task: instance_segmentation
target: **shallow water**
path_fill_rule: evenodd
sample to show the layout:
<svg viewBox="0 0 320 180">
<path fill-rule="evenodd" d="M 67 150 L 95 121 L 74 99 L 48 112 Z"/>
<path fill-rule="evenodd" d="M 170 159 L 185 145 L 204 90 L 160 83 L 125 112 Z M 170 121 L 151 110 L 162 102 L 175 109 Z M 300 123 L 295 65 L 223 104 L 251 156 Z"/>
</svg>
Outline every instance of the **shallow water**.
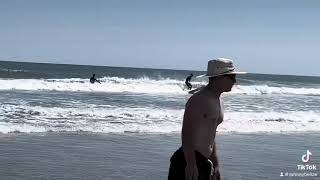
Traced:
<svg viewBox="0 0 320 180">
<path fill-rule="evenodd" d="M 170 155 L 180 146 L 180 134 L 138 134 L 134 133 L 118 134 L 107 134 L 78 132 L 80 133 L 35 133 L 27 134 L 21 133 L 15 134 L 11 134 L 11 138 L 0 139 L 0 169 L 1 179 L 29 180 L 44 179 L 97 179 L 111 180 L 115 179 L 120 180 L 132 179 L 149 180 L 149 179 L 160 180 L 166 179 L 168 171 Z M 288 177 L 280 177 L 281 172 L 310 172 L 320 174 L 319 169 L 315 171 L 297 171 L 297 165 L 304 164 L 301 160 L 301 156 L 306 153 L 307 148 L 311 151 L 312 155 L 308 164 L 313 164 L 320 168 L 320 151 L 319 134 L 267 134 L 218 134 L 217 139 L 218 149 L 223 177 L 227 180 L 239 179 L 248 180 L 271 179 L 289 179 Z M 319 177 L 306 177 L 303 179 L 318 179 Z M 290 179 L 300 179 L 292 177 Z"/>
</svg>

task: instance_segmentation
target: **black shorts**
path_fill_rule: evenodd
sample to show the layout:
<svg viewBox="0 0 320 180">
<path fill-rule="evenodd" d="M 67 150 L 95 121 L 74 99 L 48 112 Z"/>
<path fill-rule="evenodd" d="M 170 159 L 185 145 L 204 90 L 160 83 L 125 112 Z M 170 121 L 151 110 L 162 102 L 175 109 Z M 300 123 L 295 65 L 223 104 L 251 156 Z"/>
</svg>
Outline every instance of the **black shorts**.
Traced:
<svg viewBox="0 0 320 180">
<path fill-rule="evenodd" d="M 184 152 L 181 146 L 172 156 L 170 160 L 170 165 L 168 177 L 168 180 L 185 180 L 185 173 L 186 161 L 184 156 Z M 212 175 L 213 175 L 213 166 L 211 161 L 205 157 L 200 153 L 196 151 L 195 152 L 196 162 L 198 170 L 199 176 L 198 175 L 198 180 L 210 180 Z"/>
</svg>

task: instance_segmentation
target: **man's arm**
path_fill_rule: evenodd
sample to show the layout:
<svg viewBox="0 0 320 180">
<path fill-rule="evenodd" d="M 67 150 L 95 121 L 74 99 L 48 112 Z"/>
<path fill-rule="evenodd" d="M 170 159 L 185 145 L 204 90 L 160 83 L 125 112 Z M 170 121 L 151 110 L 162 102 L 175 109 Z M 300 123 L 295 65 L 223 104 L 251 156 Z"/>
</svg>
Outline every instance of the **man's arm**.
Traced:
<svg viewBox="0 0 320 180">
<path fill-rule="evenodd" d="M 197 133 L 201 133 L 202 129 L 198 129 L 203 126 L 201 124 L 205 122 L 206 118 L 206 101 L 202 98 L 197 95 L 193 95 L 189 100 L 186 105 L 186 106 L 183 123 L 182 132 L 182 145 L 184 152 L 187 164 L 186 169 L 186 180 L 192 179 L 193 180 L 197 180 L 198 178 L 198 168 L 196 163 L 195 150 L 195 146 L 200 142 L 194 142 L 199 139 L 197 137 L 200 135 Z"/>
<path fill-rule="evenodd" d="M 185 175 L 185 179 L 188 180 L 198 179 L 198 172 L 195 155 L 194 142 L 194 123 L 196 123 L 194 116 L 195 111 L 192 107 L 191 99 L 190 98 L 186 105 L 183 122 L 182 133 L 182 146 L 186 162 Z"/>
<path fill-rule="evenodd" d="M 211 154 L 209 158 L 211 160 L 214 165 L 214 167 L 219 167 L 219 163 L 217 153 L 216 147 L 216 143 L 213 144 L 213 149 Z"/>
<path fill-rule="evenodd" d="M 189 99 L 189 100 L 186 105 L 186 109 L 185 110 L 182 131 L 182 145 L 184 152 L 185 158 L 187 163 L 186 170 L 186 180 L 193 179 L 197 180 L 198 178 L 198 170 L 196 162 L 195 151 L 195 145 L 199 143 L 194 141 L 198 140 L 198 133 L 201 133 L 202 129 L 198 129 L 203 126 L 202 123 L 206 123 L 207 119 L 206 120 L 207 116 L 206 114 L 208 106 L 203 98 L 199 98 L 196 94 Z"/>
<path fill-rule="evenodd" d="M 213 175 L 212 180 L 220 180 L 220 166 L 217 153 L 216 143 L 214 142 L 213 146 L 213 150 L 209 158 L 212 162 L 214 167 L 214 177 Z"/>
</svg>

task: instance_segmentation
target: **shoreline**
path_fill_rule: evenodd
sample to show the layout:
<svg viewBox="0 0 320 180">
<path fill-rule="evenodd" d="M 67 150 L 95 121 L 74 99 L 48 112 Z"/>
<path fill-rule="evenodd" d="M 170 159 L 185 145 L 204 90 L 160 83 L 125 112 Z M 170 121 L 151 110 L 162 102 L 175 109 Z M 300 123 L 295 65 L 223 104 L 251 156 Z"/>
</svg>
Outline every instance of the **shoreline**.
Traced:
<svg viewBox="0 0 320 180">
<path fill-rule="evenodd" d="M 118 179 L 116 180 L 135 179 L 148 180 L 150 179 L 159 180 L 167 178 L 170 157 L 175 150 L 180 147 L 180 133 L 168 134 L 145 134 L 129 133 L 125 134 L 109 133 L 91 133 L 83 132 L 71 133 L 67 132 L 63 133 L 51 133 L 18 133 L 4 139 L 0 137 L 0 175 L 5 179 L 76 179 Z M 308 173 L 316 172 L 320 175 L 319 171 L 320 165 L 320 141 L 320 133 L 286 134 L 228 134 L 218 133 L 216 139 L 222 174 L 225 180 L 240 179 L 248 180 L 269 179 L 285 179 L 285 177 L 280 177 L 280 172 L 298 172 L 296 165 L 303 164 L 301 161 L 301 156 L 308 148 L 313 153 L 310 164 L 314 164 L 318 166 L 316 171 L 305 171 Z M 319 177 L 305 177 L 305 179 L 314 179 Z"/>
</svg>

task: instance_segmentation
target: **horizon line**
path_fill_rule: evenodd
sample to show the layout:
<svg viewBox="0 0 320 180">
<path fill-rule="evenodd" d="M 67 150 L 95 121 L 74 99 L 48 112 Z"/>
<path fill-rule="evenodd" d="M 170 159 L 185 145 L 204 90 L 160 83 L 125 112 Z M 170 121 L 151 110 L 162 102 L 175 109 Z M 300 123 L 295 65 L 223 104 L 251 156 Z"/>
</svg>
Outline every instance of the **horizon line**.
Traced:
<svg viewBox="0 0 320 180">
<path fill-rule="evenodd" d="M 103 67 L 122 68 L 127 68 L 140 69 L 144 69 L 161 70 L 180 71 L 190 71 L 203 72 L 207 72 L 205 71 L 196 70 L 184 69 L 178 69 L 160 68 L 143 67 L 139 67 L 121 66 L 115 66 L 101 65 L 83 64 L 79 64 L 61 63 L 45 62 L 41 62 L 23 61 L 14 61 L 4 60 L 0 59 L 0 62 L 8 62 L 21 63 L 25 63 L 44 64 L 60 65 L 64 65 L 83 66 L 88 66 L 99 67 Z M 309 77 L 315 77 L 320 78 L 320 75 L 305 75 L 283 74 L 275 74 L 265 73 L 249 72 L 246 74 L 252 74 L 265 75 L 269 75 L 288 76 L 292 76 Z"/>
</svg>

